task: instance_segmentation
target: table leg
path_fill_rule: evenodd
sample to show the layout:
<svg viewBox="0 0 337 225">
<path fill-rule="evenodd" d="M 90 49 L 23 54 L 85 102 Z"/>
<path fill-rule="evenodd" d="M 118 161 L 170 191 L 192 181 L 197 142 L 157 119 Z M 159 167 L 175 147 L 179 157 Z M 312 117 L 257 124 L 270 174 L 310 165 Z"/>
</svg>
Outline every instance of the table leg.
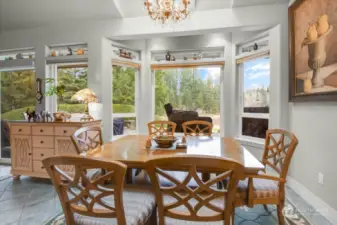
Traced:
<svg viewBox="0 0 337 225">
<path fill-rule="evenodd" d="M 202 173 L 202 181 L 204 182 L 208 182 L 206 181 L 210 180 L 210 174 L 208 173 Z"/>
<path fill-rule="evenodd" d="M 132 168 L 128 168 L 126 174 L 126 183 L 129 184 L 133 184 L 133 169 Z"/>
</svg>

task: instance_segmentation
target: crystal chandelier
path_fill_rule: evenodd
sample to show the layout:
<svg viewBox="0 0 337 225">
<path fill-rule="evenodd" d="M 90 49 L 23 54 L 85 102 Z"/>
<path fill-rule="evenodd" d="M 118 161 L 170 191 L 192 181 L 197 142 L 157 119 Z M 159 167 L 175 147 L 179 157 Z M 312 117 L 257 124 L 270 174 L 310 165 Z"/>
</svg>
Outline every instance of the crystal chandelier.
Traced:
<svg viewBox="0 0 337 225">
<path fill-rule="evenodd" d="M 169 21 L 170 20 L 172 20 L 176 22 L 181 21 L 187 18 L 190 13 L 188 6 L 190 4 L 190 0 L 145 0 L 144 4 L 146 9 L 147 10 L 149 15 L 152 19 L 156 21 L 159 21 L 163 24 Z"/>
</svg>

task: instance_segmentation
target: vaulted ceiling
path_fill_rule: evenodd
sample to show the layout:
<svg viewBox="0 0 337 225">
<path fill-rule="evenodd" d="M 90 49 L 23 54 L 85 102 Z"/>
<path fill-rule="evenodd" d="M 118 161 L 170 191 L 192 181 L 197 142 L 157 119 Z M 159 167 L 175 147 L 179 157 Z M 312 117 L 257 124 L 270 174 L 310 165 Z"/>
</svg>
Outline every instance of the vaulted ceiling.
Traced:
<svg viewBox="0 0 337 225">
<path fill-rule="evenodd" d="M 120 19 L 128 17 L 135 17 L 146 16 L 146 12 L 143 4 L 145 0 L 24 0 L 0 0 L 0 31 L 9 30 L 23 29 L 62 23 L 66 23 L 70 21 Z M 285 3 L 290 0 L 191 0 L 191 11 L 197 11 L 210 10 L 257 5 Z"/>
</svg>

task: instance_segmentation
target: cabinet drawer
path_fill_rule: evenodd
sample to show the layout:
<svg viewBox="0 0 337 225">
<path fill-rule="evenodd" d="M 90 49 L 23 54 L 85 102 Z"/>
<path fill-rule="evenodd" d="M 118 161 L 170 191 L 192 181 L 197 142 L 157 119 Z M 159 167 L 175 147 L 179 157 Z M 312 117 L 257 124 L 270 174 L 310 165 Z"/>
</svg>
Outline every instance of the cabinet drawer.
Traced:
<svg viewBox="0 0 337 225">
<path fill-rule="evenodd" d="M 55 127 L 55 135 L 58 136 L 68 136 L 68 137 L 73 135 L 74 132 L 78 129 L 80 128 L 76 127 Z"/>
<path fill-rule="evenodd" d="M 54 135 L 54 127 L 52 126 L 33 126 L 32 129 L 32 134 L 35 135 Z"/>
<path fill-rule="evenodd" d="M 33 172 L 38 173 L 47 173 L 47 172 L 44 167 L 42 163 L 42 161 L 33 161 Z"/>
<path fill-rule="evenodd" d="M 54 153 L 54 149 L 46 149 L 34 148 L 33 151 L 33 160 L 37 160 L 41 161 L 46 158 L 51 157 L 55 155 Z"/>
<path fill-rule="evenodd" d="M 13 125 L 15 126 L 11 126 L 10 129 L 12 134 L 24 134 L 26 135 L 31 134 L 31 126 L 19 126 Z"/>
<path fill-rule="evenodd" d="M 52 136 L 32 136 L 33 146 L 33 147 L 42 148 L 54 148 L 54 137 Z"/>
</svg>

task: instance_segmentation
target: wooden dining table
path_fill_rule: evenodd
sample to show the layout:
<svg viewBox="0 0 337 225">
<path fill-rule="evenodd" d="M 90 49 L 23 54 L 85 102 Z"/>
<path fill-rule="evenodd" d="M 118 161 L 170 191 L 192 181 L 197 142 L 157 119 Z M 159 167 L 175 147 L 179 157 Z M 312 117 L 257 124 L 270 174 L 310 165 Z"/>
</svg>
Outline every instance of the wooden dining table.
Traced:
<svg viewBox="0 0 337 225">
<path fill-rule="evenodd" d="M 264 170 L 265 166 L 234 138 L 226 138 L 211 136 L 213 137 L 186 137 L 186 149 L 162 149 L 154 147 L 150 148 L 145 148 L 148 135 L 126 135 L 114 141 L 106 143 L 98 148 L 91 150 L 86 153 L 86 156 L 91 157 L 98 158 L 110 161 L 119 161 L 125 164 L 130 168 L 135 168 L 144 169 L 146 161 L 155 157 L 170 156 L 185 154 L 192 155 L 203 155 L 219 157 L 234 160 L 238 162 L 244 166 L 246 175 L 255 174 Z"/>
</svg>

